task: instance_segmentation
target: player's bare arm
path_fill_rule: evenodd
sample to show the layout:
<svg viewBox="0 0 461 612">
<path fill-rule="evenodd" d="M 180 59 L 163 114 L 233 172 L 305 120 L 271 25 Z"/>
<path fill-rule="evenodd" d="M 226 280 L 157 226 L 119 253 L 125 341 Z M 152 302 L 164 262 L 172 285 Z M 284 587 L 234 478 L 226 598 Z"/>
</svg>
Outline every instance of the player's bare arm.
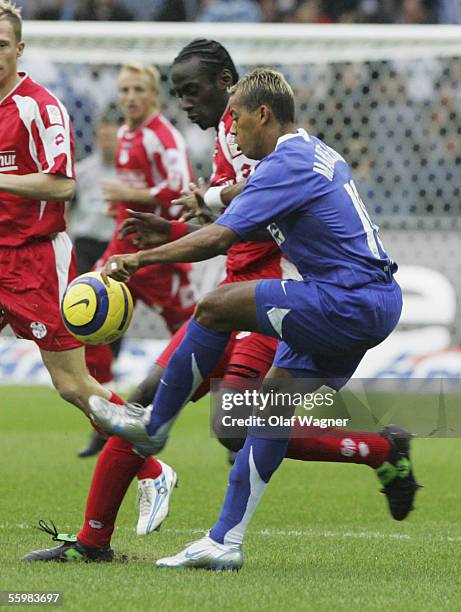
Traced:
<svg viewBox="0 0 461 612">
<path fill-rule="evenodd" d="M 6 174 L 0 175 L 0 192 L 5 192 L 31 199 L 37 200 L 56 201 L 69 201 L 75 196 L 75 180 L 58 174 L 48 174 L 39 172 L 25 175 L 20 175 Z"/>
<path fill-rule="evenodd" d="M 102 187 L 104 195 L 109 202 L 127 202 L 149 206 L 156 206 L 160 204 L 152 195 L 149 188 L 138 188 L 132 187 L 116 179 L 110 180 L 109 179 L 102 182 Z"/>
<path fill-rule="evenodd" d="M 173 223 L 154 213 L 145 213 L 137 211 L 128 210 L 131 217 L 125 220 L 120 227 L 119 238 L 122 239 L 130 236 L 133 244 L 141 249 L 145 249 L 149 247 L 156 247 L 175 240 L 172 234 Z M 266 241 L 272 238 L 267 229 L 262 229 L 254 232 L 251 236 L 251 241 Z M 192 223 L 187 223 L 187 229 L 189 234 L 200 229 L 199 225 Z"/>
<path fill-rule="evenodd" d="M 171 263 L 203 261 L 227 252 L 231 245 L 239 240 L 238 236 L 232 229 L 216 224 L 212 224 L 171 243 L 152 249 L 140 251 L 136 253 L 112 256 L 107 262 L 102 273 L 104 280 L 110 277 L 120 281 L 126 282 L 134 272 L 143 267 L 159 263 Z"/>
</svg>

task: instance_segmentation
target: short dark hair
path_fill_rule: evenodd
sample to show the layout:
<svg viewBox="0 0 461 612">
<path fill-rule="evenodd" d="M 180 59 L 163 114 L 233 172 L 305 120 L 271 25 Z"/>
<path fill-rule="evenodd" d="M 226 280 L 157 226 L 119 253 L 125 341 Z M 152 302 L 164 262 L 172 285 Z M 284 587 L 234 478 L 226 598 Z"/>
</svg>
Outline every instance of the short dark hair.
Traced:
<svg viewBox="0 0 461 612">
<path fill-rule="evenodd" d="M 249 110 L 253 111 L 262 105 L 266 105 L 270 107 L 276 119 L 282 124 L 293 123 L 295 119 L 295 110 L 294 95 L 290 86 L 284 77 L 280 72 L 266 68 L 256 68 L 245 76 L 229 89 L 230 95 L 240 94 L 242 97 L 242 102 Z"/>
<path fill-rule="evenodd" d="M 173 61 L 173 65 L 186 61 L 194 57 L 198 58 L 210 80 L 215 79 L 219 76 L 223 69 L 228 69 L 232 76 L 233 83 L 238 82 L 239 76 L 233 61 L 230 55 L 223 45 L 216 41 L 207 39 L 195 39 L 180 51 Z"/>
</svg>

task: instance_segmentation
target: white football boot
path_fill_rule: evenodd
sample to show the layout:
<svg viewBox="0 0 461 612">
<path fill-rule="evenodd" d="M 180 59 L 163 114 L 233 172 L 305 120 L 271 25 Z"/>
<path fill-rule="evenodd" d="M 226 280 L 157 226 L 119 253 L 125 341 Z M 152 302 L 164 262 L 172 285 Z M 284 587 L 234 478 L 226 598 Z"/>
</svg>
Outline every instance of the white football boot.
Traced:
<svg viewBox="0 0 461 612">
<path fill-rule="evenodd" d="M 155 479 L 150 478 L 138 480 L 138 491 L 139 517 L 136 530 L 137 535 L 147 535 L 153 531 L 158 530 L 163 522 L 168 517 L 170 497 L 175 486 L 177 486 L 177 474 L 170 466 L 160 460 L 159 462 L 162 466 L 162 473 Z"/>
<path fill-rule="evenodd" d="M 123 405 L 113 403 L 99 396 L 94 395 L 89 398 L 90 411 L 91 417 L 98 426 L 109 434 L 118 435 L 132 443 L 143 456 L 147 456 L 158 451 L 158 446 L 147 434 L 146 427 L 149 423 L 152 409 L 152 404 L 146 408 L 138 404 L 131 404 L 127 403 Z"/>
<path fill-rule="evenodd" d="M 220 544 L 211 539 L 208 535 L 201 539 L 187 545 L 186 548 L 174 556 L 162 558 L 156 561 L 156 567 L 163 568 L 181 569 L 188 568 L 198 568 L 212 570 L 239 570 L 243 564 L 243 553 L 240 546 Z"/>
</svg>

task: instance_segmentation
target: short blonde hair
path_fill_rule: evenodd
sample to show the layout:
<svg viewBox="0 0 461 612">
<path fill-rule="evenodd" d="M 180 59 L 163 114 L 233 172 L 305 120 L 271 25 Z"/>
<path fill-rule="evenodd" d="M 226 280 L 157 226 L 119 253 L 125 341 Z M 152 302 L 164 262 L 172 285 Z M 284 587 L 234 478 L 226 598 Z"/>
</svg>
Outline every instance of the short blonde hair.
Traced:
<svg viewBox="0 0 461 612">
<path fill-rule="evenodd" d="M 17 42 L 21 42 L 22 38 L 22 25 L 21 8 L 16 6 L 16 4 L 10 0 L 0 0 L 0 20 L 7 20 L 12 25 L 15 35 Z"/>
<path fill-rule="evenodd" d="M 229 90 L 230 95 L 239 94 L 242 98 L 242 103 L 251 111 L 255 110 L 262 105 L 266 105 L 270 107 L 275 117 L 280 123 L 285 124 L 294 122 L 295 117 L 294 102 L 294 95 L 292 89 L 281 72 L 267 68 L 256 68 L 241 79 L 234 85 Z"/>
<path fill-rule="evenodd" d="M 154 91 L 159 92 L 160 84 L 160 72 L 155 66 L 146 64 L 138 63 L 126 63 L 121 66 L 120 73 L 124 70 L 126 70 L 137 73 L 147 76 Z"/>
</svg>

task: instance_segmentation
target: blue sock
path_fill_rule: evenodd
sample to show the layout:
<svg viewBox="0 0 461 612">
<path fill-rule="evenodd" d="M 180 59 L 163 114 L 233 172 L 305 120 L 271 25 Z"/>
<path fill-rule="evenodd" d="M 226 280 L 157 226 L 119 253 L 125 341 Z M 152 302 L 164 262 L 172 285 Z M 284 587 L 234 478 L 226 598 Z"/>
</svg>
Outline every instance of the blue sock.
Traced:
<svg viewBox="0 0 461 612">
<path fill-rule="evenodd" d="M 154 399 L 151 421 L 146 428 L 148 434 L 153 437 L 162 426 L 176 417 L 182 408 L 192 396 L 201 383 L 211 372 L 218 362 L 230 338 L 230 334 L 215 332 L 206 328 L 196 321 L 191 319 L 184 338 L 172 356 L 161 380 Z"/>
<path fill-rule="evenodd" d="M 244 446 L 239 452 L 229 476 L 229 485 L 219 519 L 216 524 L 210 532 L 210 537 L 217 542 L 227 544 L 241 544 L 246 530 L 256 508 L 272 475 L 279 466 L 286 454 L 289 439 L 275 439 L 259 438 L 249 434 L 246 440 Z"/>
</svg>

